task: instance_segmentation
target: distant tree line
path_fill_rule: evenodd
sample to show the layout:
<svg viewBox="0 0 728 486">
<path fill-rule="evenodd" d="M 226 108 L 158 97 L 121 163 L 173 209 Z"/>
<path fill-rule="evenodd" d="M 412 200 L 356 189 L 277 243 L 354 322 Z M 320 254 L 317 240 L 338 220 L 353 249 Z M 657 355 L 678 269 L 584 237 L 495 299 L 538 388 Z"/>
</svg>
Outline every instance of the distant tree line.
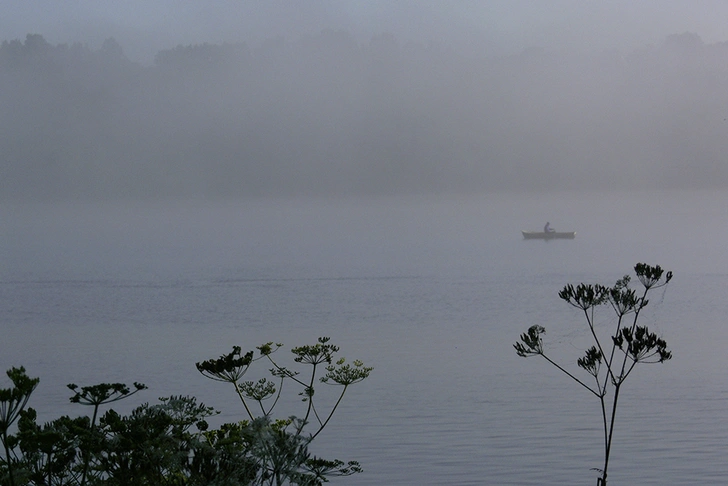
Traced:
<svg viewBox="0 0 728 486">
<path fill-rule="evenodd" d="M 0 44 L 0 158 L 0 200 L 176 197 L 247 197 L 286 195 L 561 189 L 613 187 L 724 187 L 728 182 L 728 88 L 728 43 L 707 45 L 695 34 L 670 35 L 662 44 L 627 53 L 603 52 L 574 56 L 531 49 L 515 56 L 496 58 L 465 56 L 439 46 L 401 43 L 391 34 L 382 34 L 361 45 L 346 32 L 329 30 L 291 42 L 279 37 L 252 48 L 244 44 L 207 44 L 180 46 L 158 52 L 151 67 L 130 61 L 115 39 L 107 39 L 98 51 L 81 44 L 51 45 L 38 33 Z"/>
</svg>

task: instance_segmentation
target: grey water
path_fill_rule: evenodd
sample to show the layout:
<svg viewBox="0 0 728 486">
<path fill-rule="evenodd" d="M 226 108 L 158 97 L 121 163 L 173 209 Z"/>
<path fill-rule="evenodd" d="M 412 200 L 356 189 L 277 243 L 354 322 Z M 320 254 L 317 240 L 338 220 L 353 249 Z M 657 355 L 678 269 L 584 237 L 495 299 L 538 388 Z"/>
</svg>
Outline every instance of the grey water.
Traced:
<svg viewBox="0 0 728 486">
<path fill-rule="evenodd" d="M 517 358 L 511 346 L 531 324 L 544 325 L 547 348 L 565 366 L 573 367 L 589 339 L 579 314 L 558 299 L 557 293 L 566 283 L 613 283 L 639 262 L 658 264 L 675 272 L 672 284 L 654 294 L 642 321 L 666 339 L 675 356 L 670 362 L 639 368 L 623 390 L 609 478 L 612 485 L 723 484 L 728 475 L 727 290 L 728 193 L 703 191 L 606 194 L 506 195 L 206 202 L 188 201 L 0 205 L 0 368 L 22 365 L 42 381 L 30 403 L 43 419 L 88 412 L 68 403 L 67 383 L 144 382 L 150 388 L 115 407 L 123 410 L 173 394 L 190 394 L 221 411 L 221 422 L 245 418 L 233 390 L 198 375 L 193 363 L 228 352 L 234 344 L 248 350 L 269 340 L 286 344 L 276 356 L 291 365 L 287 349 L 328 335 L 348 360 L 358 359 L 375 368 L 370 378 L 348 390 L 340 409 L 313 447 L 322 457 L 361 461 L 363 474 L 333 480 L 333 484 L 366 485 L 374 484 L 533 485 L 593 484 L 602 460 L 599 407 L 596 399 L 542 360 Z M 575 240 L 524 241 L 519 231 L 541 229 L 548 219 L 556 230 L 578 231 Z M 607 309 L 598 316 L 598 325 L 611 326 L 611 315 Z M 282 405 L 284 413 L 296 413 L 295 397 Z"/>
</svg>

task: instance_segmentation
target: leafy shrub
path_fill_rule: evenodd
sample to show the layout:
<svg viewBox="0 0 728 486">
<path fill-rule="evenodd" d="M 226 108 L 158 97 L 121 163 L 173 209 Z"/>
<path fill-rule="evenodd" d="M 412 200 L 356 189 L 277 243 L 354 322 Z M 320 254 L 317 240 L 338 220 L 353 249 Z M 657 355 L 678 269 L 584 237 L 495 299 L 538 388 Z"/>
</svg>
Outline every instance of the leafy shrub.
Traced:
<svg viewBox="0 0 728 486">
<path fill-rule="evenodd" d="M 338 348 L 328 343 L 328 338 L 320 338 L 316 345 L 293 348 L 294 361 L 312 367 L 310 379 L 305 382 L 298 378 L 298 373 L 278 365 L 270 355 L 282 345 L 267 344 L 259 347 L 260 356 L 254 359 L 252 352 L 242 355 L 238 346 L 228 355 L 196 364 L 198 369 L 205 376 L 234 384 L 248 414 L 248 419 L 210 430 L 207 419 L 218 412 L 189 396 L 173 396 L 161 399 L 159 404 L 144 403 L 124 417 L 111 408 L 99 416 L 100 407 L 129 397 L 147 388 L 136 382 L 132 388 L 120 383 L 106 383 L 80 388 L 74 384 L 67 385 L 74 393 L 71 402 L 93 407 L 93 415 L 74 418 L 64 416 L 44 424 L 38 424 L 36 410 L 25 407 L 39 382 L 39 378 L 30 378 L 22 367 L 6 371 L 13 387 L 0 390 L 0 438 L 4 452 L 0 459 L 0 486 L 49 485 L 101 485 L 198 486 L 281 485 L 285 484 L 313 486 L 327 482 L 330 477 L 350 475 L 362 471 L 357 461 L 327 460 L 310 455 L 307 447 L 330 420 L 349 386 L 366 378 L 372 370 L 356 360 L 351 366 L 344 359 L 333 360 Z M 283 385 L 287 380 L 303 386 L 304 418 L 274 419 L 271 414 Z M 333 383 L 343 387 L 338 399 L 325 415 L 320 415 L 314 397 L 316 377 L 319 383 Z M 251 364 L 262 358 L 273 364 L 272 372 L 279 386 L 268 380 L 238 383 Z M 260 416 L 252 415 L 247 400 L 258 402 L 262 411 Z M 315 433 L 303 433 L 312 417 L 315 423 Z M 275 394 L 276 398 L 272 405 L 265 407 L 262 403 Z M 321 378 L 316 375 L 322 366 L 326 373 Z"/>
</svg>

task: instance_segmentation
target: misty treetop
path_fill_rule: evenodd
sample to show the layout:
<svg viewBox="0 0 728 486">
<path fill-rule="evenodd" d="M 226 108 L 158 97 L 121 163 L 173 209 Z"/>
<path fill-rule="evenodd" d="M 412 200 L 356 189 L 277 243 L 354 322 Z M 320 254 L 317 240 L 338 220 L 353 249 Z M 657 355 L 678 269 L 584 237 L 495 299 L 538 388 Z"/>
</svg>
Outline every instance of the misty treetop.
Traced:
<svg viewBox="0 0 728 486">
<path fill-rule="evenodd" d="M 722 187 L 728 183 L 728 169 L 722 161 L 728 149 L 728 89 L 728 43 L 706 44 L 695 34 L 670 35 L 662 44 L 627 53 L 603 52 L 575 56 L 530 49 L 519 55 L 501 58 L 467 58 L 443 46 L 404 43 L 386 33 L 360 44 L 345 31 L 328 30 L 294 40 L 275 38 L 254 47 L 243 44 L 203 44 L 173 47 L 159 52 L 150 67 L 131 62 L 115 39 L 107 39 L 98 51 L 81 44 L 50 45 L 40 34 L 30 34 L 23 40 L 5 40 L 0 47 L 0 99 L 2 103 L 0 199 L 192 196 L 231 196 L 476 191 L 505 188 L 534 190 L 615 187 Z"/>
</svg>

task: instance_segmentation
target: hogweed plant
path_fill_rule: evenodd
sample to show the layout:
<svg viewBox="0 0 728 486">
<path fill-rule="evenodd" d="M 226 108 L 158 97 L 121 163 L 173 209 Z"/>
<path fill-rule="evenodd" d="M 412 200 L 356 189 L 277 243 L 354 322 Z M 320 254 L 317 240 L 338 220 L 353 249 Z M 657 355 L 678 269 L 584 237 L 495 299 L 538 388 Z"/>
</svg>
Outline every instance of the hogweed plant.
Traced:
<svg viewBox="0 0 728 486">
<path fill-rule="evenodd" d="M 253 352 L 243 354 L 238 346 L 221 358 L 198 363 L 197 367 L 205 376 L 233 384 L 248 413 L 248 419 L 211 428 L 206 419 L 220 413 L 189 396 L 160 397 L 157 404 L 144 403 L 125 416 L 110 408 L 102 413 L 100 409 L 147 388 L 142 384 L 105 383 L 82 387 L 71 384 L 70 402 L 92 408 L 92 416 L 62 417 L 40 424 L 35 410 L 26 406 L 40 379 L 28 377 L 23 367 L 7 370 L 11 386 L 0 390 L 0 486 L 118 486 L 135 485 L 180 486 L 227 485 L 264 486 L 281 485 L 320 486 L 332 477 L 347 476 L 362 471 L 357 461 L 324 460 L 309 453 L 309 444 L 330 420 L 348 387 L 368 377 L 371 369 L 357 360 L 350 364 L 335 355 L 340 349 L 321 337 L 316 344 L 293 348 L 294 362 L 311 369 L 310 377 L 281 365 L 271 356 L 281 345 L 266 344 L 258 348 L 260 354 L 256 359 Z M 272 414 L 284 385 L 290 382 L 298 386 L 305 406 L 303 417 L 272 418 Z M 270 364 L 273 380 L 241 381 L 251 365 L 260 359 Z M 323 401 L 314 391 L 319 383 L 338 385 L 342 388 L 326 408 L 321 406 Z M 303 433 L 309 422 L 314 433 Z"/>
<path fill-rule="evenodd" d="M 99 408 L 104 405 L 124 399 L 138 392 L 147 388 L 146 385 L 135 382 L 133 392 L 126 384 L 120 383 L 105 383 L 89 386 L 79 388 L 76 384 L 68 384 L 67 387 L 75 394 L 70 398 L 70 402 L 94 407 L 90 427 L 91 436 L 96 430 L 96 421 L 98 414 Z M 88 455 L 84 459 L 81 479 L 80 484 L 85 486 L 89 465 L 89 460 Z"/>
<path fill-rule="evenodd" d="M 666 272 L 660 267 L 639 263 L 633 268 L 642 287 L 640 291 L 630 288 L 631 278 L 627 275 L 620 279 L 611 287 L 599 285 L 566 285 L 559 293 L 560 298 L 583 313 L 593 344 L 577 362 L 577 366 L 587 373 L 591 378 L 583 379 L 564 368 L 545 353 L 542 336 L 545 332 L 544 326 L 532 325 L 514 346 L 517 354 L 522 357 L 540 356 L 595 396 L 600 402 L 603 425 L 604 449 L 604 464 L 602 469 L 595 468 L 600 475 L 597 480 L 597 486 L 606 486 L 608 469 L 618 402 L 622 386 L 638 364 L 659 363 L 669 360 L 672 356 L 665 341 L 646 327 L 638 324 L 641 313 L 649 302 L 647 298 L 649 292 L 667 285 L 673 276 L 671 271 Z M 602 329 L 598 329 L 595 320 L 595 310 L 603 306 L 611 307 L 616 317 L 616 324 L 611 335 L 605 338 Z"/>
<path fill-rule="evenodd" d="M 349 364 L 345 358 L 336 358 L 339 347 L 330 343 L 329 337 L 320 337 L 316 343 L 292 348 L 293 361 L 309 369 L 304 373 L 282 365 L 273 357 L 283 344 L 270 342 L 257 347 L 258 355 L 252 350 L 243 354 L 240 347 L 234 346 L 232 352 L 218 358 L 196 363 L 196 367 L 201 374 L 211 379 L 232 384 L 247 414 L 250 423 L 258 425 L 258 441 L 266 446 L 261 456 L 263 463 L 263 477 L 260 484 L 276 485 L 302 477 L 324 478 L 328 476 L 345 476 L 362 471 L 356 460 L 345 464 L 337 459 L 332 461 L 308 456 L 307 447 L 327 425 L 336 411 L 349 387 L 367 378 L 373 369 L 356 360 Z M 287 382 L 297 387 L 300 400 L 305 404 L 302 416 L 273 420 L 272 415 Z M 322 408 L 316 395 L 316 387 L 318 383 L 342 387 L 337 397 L 329 407 Z M 242 380 L 252 365 L 260 360 L 268 365 L 271 379 L 264 377 L 257 380 Z M 307 427 L 313 428 L 309 433 L 303 433 Z"/>
<path fill-rule="evenodd" d="M 13 387 L 0 389 L 0 441 L 3 445 L 4 457 L 0 458 L 0 484 L 7 484 L 11 486 L 19 484 L 16 479 L 18 472 L 19 457 L 15 452 L 15 448 L 18 444 L 18 439 L 9 433 L 11 427 L 22 414 L 32 394 L 39 382 L 39 378 L 29 378 L 23 366 L 17 368 L 13 367 L 6 372 L 12 383 Z"/>
</svg>

